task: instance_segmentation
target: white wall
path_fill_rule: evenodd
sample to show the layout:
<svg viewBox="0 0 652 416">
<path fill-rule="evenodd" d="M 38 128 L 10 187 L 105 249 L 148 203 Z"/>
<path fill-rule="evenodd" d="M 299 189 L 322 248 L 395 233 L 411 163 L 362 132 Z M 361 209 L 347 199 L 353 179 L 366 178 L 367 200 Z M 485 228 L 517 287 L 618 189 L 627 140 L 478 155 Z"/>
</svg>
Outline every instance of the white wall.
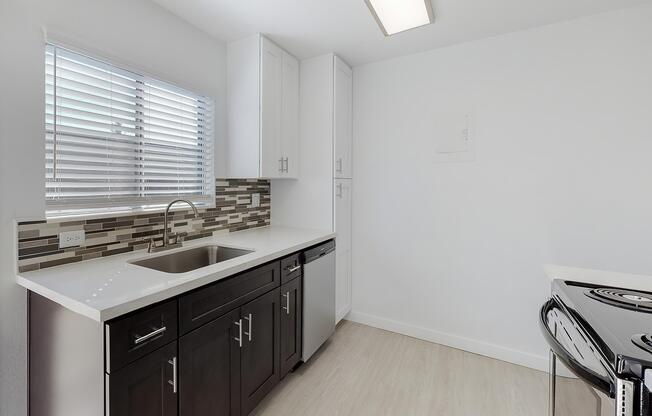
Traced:
<svg viewBox="0 0 652 416">
<path fill-rule="evenodd" d="M 353 319 L 535 367 L 545 368 L 547 349 L 537 326 L 537 310 L 549 291 L 541 264 L 550 263 L 652 275 L 652 6 L 644 6 L 362 66 L 354 69 L 354 292 Z M 476 161 L 467 163 L 436 163 L 435 140 L 445 128 L 450 111 L 474 111 Z"/>
<path fill-rule="evenodd" d="M 218 141 L 223 144 L 225 92 L 225 47 L 168 12 L 146 0 L 1 0 L 0 5 L 0 274 L 0 416 L 24 416 L 26 408 L 26 294 L 14 282 L 14 254 L 13 219 L 17 217 L 39 217 L 44 213 L 44 46 L 41 27 L 46 26 L 50 32 L 56 32 L 80 48 L 92 51 L 186 88 L 209 95 L 216 100 L 217 117 L 216 126 Z M 224 165 L 219 159 L 217 175 Z M 218 155 L 225 154 L 218 149 Z"/>
</svg>

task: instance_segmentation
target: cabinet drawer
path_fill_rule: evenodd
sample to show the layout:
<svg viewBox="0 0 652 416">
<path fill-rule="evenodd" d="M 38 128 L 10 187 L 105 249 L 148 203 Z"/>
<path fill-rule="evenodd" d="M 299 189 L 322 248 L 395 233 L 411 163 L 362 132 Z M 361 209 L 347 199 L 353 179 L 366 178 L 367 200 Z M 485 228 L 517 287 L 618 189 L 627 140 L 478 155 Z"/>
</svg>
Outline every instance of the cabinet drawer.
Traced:
<svg viewBox="0 0 652 416">
<path fill-rule="evenodd" d="M 178 331 L 177 308 L 177 300 L 171 300 L 166 302 L 134 313 L 107 323 L 105 329 L 106 372 L 111 372 L 123 367 L 127 364 L 132 362 L 176 339 Z"/>
<path fill-rule="evenodd" d="M 284 258 L 281 261 L 281 284 L 285 284 L 291 280 L 302 275 L 302 267 L 301 262 L 300 253 L 297 253 Z"/>
<path fill-rule="evenodd" d="M 183 296 L 179 297 L 179 317 L 180 333 L 184 334 L 214 319 L 275 288 L 280 286 L 280 262 L 276 261 L 232 277 L 227 278 Z"/>
</svg>

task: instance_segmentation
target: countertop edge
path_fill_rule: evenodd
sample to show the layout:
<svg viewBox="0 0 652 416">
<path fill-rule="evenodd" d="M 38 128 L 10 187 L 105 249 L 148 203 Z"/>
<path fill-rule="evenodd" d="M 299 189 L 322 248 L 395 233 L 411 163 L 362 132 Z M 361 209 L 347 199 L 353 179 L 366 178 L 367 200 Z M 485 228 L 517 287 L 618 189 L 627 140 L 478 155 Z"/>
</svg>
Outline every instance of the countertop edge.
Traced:
<svg viewBox="0 0 652 416">
<path fill-rule="evenodd" d="M 15 279 L 16 283 L 26 289 L 45 297 L 70 310 L 95 321 L 102 323 L 156 303 L 163 301 L 250 269 L 331 239 L 336 238 L 336 233 L 324 231 L 323 235 L 316 237 L 291 245 L 279 250 L 269 252 L 260 257 L 236 264 L 231 267 L 215 272 L 210 272 L 206 274 L 150 294 L 144 295 L 136 299 L 130 300 L 124 303 L 102 309 L 91 307 L 75 299 L 37 283 L 20 273 L 16 274 Z M 195 245 L 204 239 L 194 241 Z M 209 237 L 205 241 L 209 241 L 213 238 Z"/>
<path fill-rule="evenodd" d="M 74 299 L 68 297 L 41 285 L 37 284 L 29 279 L 17 273 L 16 278 L 16 283 L 28 290 L 46 298 L 72 311 L 96 321 L 101 322 L 101 312 L 82 303 Z"/>
</svg>

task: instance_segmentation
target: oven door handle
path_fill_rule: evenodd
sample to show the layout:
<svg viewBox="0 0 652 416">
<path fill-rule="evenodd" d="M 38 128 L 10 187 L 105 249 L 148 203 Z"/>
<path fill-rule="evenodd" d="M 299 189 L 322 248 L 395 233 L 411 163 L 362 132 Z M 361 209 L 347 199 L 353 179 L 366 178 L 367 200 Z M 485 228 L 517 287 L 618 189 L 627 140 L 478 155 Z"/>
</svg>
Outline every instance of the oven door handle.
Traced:
<svg viewBox="0 0 652 416">
<path fill-rule="evenodd" d="M 539 323 L 544 336 L 554 354 L 576 375 L 607 395 L 611 398 L 615 398 L 615 387 L 613 381 L 606 377 L 602 376 L 591 370 L 585 367 L 561 345 L 552 332 L 547 323 L 547 314 L 553 307 L 562 310 L 552 298 L 541 307 L 539 319 Z"/>
</svg>

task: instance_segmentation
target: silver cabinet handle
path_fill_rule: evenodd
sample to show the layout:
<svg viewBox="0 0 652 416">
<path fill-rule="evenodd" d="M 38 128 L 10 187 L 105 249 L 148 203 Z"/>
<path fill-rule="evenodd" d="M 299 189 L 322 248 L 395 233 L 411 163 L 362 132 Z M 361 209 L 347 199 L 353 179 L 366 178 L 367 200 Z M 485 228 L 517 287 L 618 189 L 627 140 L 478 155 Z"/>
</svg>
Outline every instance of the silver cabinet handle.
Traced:
<svg viewBox="0 0 652 416">
<path fill-rule="evenodd" d="M 234 324 L 238 326 L 238 331 L 239 336 L 234 339 L 238 342 L 240 349 L 242 346 L 242 319 L 240 319 Z"/>
<path fill-rule="evenodd" d="M 250 342 L 252 341 L 252 315 L 251 313 L 243 319 L 248 320 L 248 322 L 249 331 L 244 334 L 248 336 L 249 343 Z"/>
<path fill-rule="evenodd" d="M 177 376 L 178 372 L 177 367 L 177 358 L 176 356 L 172 358 L 173 359 L 168 361 L 168 363 L 172 365 L 173 369 L 173 378 L 172 380 L 168 380 L 168 383 L 173 386 L 173 393 L 177 393 L 178 380 Z"/>
<path fill-rule="evenodd" d="M 300 265 L 292 267 L 290 266 L 289 266 L 286 268 L 287 272 L 292 273 L 300 269 L 301 269 L 301 265 Z"/>
<path fill-rule="evenodd" d="M 290 292 L 286 292 L 286 293 L 282 295 L 286 298 L 286 306 L 282 308 L 286 311 L 287 316 L 288 315 L 290 314 Z"/>
<path fill-rule="evenodd" d="M 343 194 L 342 187 L 342 183 L 338 183 L 337 186 L 337 192 L 336 196 L 339 198 L 342 198 Z"/>
<path fill-rule="evenodd" d="M 289 172 L 289 158 L 287 157 L 284 158 L 285 162 L 285 168 L 284 172 L 287 173 Z"/>
<path fill-rule="evenodd" d="M 284 171 L 284 158 L 283 158 L 279 159 L 279 161 L 280 165 L 279 172 L 283 173 Z"/>
<path fill-rule="evenodd" d="M 164 333 L 167 329 L 165 326 L 160 328 L 156 329 L 149 333 L 143 336 L 137 336 L 136 334 L 136 338 L 134 342 L 137 345 L 150 339 L 160 334 Z"/>
<path fill-rule="evenodd" d="M 343 168 L 343 164 L 342 159 L 341 157 L 337 159 L 336 164 L 337 167 L 336 170 L 337 173 L 342 173 Z"/>
</svg>

